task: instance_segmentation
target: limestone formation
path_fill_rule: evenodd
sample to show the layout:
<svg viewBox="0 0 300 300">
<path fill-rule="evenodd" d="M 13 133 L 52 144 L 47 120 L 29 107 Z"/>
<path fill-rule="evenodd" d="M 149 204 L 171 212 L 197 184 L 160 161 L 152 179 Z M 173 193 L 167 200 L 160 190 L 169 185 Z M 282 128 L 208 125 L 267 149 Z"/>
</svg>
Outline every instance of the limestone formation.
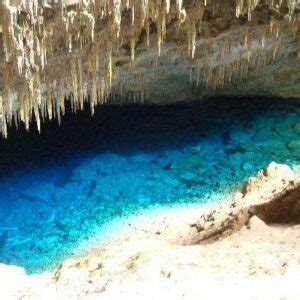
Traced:
<svg viewBox="0 0 300 300">
<path fill-rule="evenodd" d="M 300 220 L 300 178 L 299 174 L 295 174 L 287 165 L 280 165 L 272 162 L 267 169 L 259 172 L 255 177 L 251 177 L 245 184 L 240 192 L 237 192 L 231 200 L 220 207 L 202 215 L 199 221 L 194 226 L 198 232 L 193 238 L 189 238 L 182 244 L 192 244 L 197 243 L 221 236 L 222 235 L 230 234 L 248 224 L 251 217 L 256 216 L 268 223 L 293 223 L 298 224 Z"/>
<path fill-rule="evenodd" d="M 220 90 L 227 94 L 227 89 L 232 83 L 236 85 L 230 92 L 241 94 L 253 90 L 253 85 L 268 93 L 284 96 L 299 95 L 299 28 L 299 0 L 172 0 L 63 0 L 59 1 L 45 0 L 5 0 L 0 2 L 0 130 L 3 136 L 7 136 L 7 126 L 23 122 L 28 130 L 31 121 L 35 120 L 40 131 L 42 120 L 56 118 L 60 122 L 61 117 L 65 112 L 65 100 L 70 101 L 73 112 L 82 109 L 88 102 L 93 113 L 95 105 L 102 104 L 109 100 L 115 103 L 142 101 L 155 98 L 158 103 L 183 100 L 216 93 Z M 288 87 L 288 92 L 284 90 L 285 85 L 278 87 L 277 81 L 283 81 Z M 250 85 L 244 82 L 250 78 Z M 274 60 L 279 68 L 274 67 Z"/>
</svg>

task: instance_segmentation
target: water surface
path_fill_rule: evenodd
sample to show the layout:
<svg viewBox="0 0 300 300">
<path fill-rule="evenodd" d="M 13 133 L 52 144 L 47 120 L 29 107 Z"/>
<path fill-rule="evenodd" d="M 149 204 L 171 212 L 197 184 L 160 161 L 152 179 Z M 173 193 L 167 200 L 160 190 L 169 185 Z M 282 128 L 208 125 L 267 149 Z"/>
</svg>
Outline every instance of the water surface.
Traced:
<svg viewBox="0 0 300 300">
<path fill-rule="evenodd" d="M 63 260 L 77 253 L 87 239 L 96 241 L 103 236 L 113 235 L 115 230 L 106 226 L 110 220 L 120 220 L 126 216 L 145 210 L 170 208 L 174 205 L 185 206 L 206 203 L 240 186 L 247 178 L 274 161 L 294 166 L 300 163 L 300 104 L 295 101 L 255 98 L 218 98 L 202 103 L 179 104 L 165 107 L 143 106 L 115 107 L 100 107 L 92 119 L 87 110 L 76 115 L 68 113 L 59 128 L 55 121 L 45 125 L 40 137 L 33 126 L 31 133 L 25 133 L 23 128 L 18 132 L 11 128 L 8 140 L 0 142 L 0 263 L 12 264 L 24 267 L 28 273 L 37 273 L 54 268 Z"/>
</svg>

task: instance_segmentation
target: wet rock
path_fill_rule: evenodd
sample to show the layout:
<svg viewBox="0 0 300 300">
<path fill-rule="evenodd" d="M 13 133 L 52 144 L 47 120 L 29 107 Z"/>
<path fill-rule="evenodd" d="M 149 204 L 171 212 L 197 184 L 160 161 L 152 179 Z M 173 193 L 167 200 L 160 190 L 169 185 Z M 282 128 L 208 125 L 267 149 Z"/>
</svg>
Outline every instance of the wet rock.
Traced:
<svg viewBox="0 0 300 300">
<path fill-rule="evenodd" d="M 247 162 L 243 164 L 242 167 L 243 171 L 248 172 L 252 170 L 253 169 L 253 165 L 251 163 Z"/>
<path fill-rule="evenodd" d="M 194 173 L 190 172 L 184 172 L 180 174 L 179 177 L 181 180 L 188 181 L 192 181 L 196 179 L 196 175 Z"/>
<path fill-rule="evenodd" d="M 294 140 L 290 141 L 287 145 L 288 149 L 292 150 L 296 150 L 300 149 L 300 139 L 298 140 Z"/>
<path fill-rule="evenodd" d="M 267 128 L 262 128 L 257 131 L 253 138 L 254 141 L 258 142 L 262 142 L 271 140 L 275 140 L 278 139 L 278 135 L 274 130 Z"/>
<path fill-rule="evenodd" d="M 241 128 L 238 127 L 236 128 L 230 132 L 230 137 L 232 141 L 237 142 L 249 142 L 253 136 L 253 131 L 251 130 L 247 130 L 247 129 L 243 127 Z"/>
<path fill-rule="evenodd" d="M 68 233 L 69 233 L 70 238 L 77 238 L 80 234 L 80 232 L 74 229 L 70 229 Z"/>
<path fill-rule="evenodd" d="M 172 169 L 172 164 L 170 163 L 166 165 L 162 168 L 164 169 L 162 170 L 169 171 Z"/>
<path fill-rule="evenodd" d="M 231 135 L 229 131 L 230 130 L 227 130 L 221 134 L 221 138 L 224 145 L 226 145 L 230 143 L 231 141 Z"/>
<path fill-rule="evenodd" d="M 32 203 L 37 202 L 42 203 L 48 206 L 55 206 L 55 202 L 54 204 L 53 201 L 54 198 L 56 198 L 52 196 L 55 194 L 55 188 L 53 184 L 44 184 L 36 186 L 35 186 L 22 191 L 21 196 L 23 198 Z"/>
<path fill-rule="evenodd" d="M 300 158 L 300 139 L 298 140 L 294 140 L 290 141 L 287 145 L 287 147 L 292 153 L 294 155 L 299 158 Z"/>
<path fill-rule="evenodd" d="M 151 203 L 151 199 L 149 197 L 145 196 L 141 196 L 138 198 L 138 202 L 142 205 L 149 205 Z"/>
<path fill-rule="evenodd" d="M 300 135 L 300 122 L 295 124 L 294 123 L 293 130 L 297 135 Z"/>
<path fill-rule="evenodd" d="M 172 165 L 172 169 L 179 170 L 189 170 L 193 169 L 197 170 L 204 164 L 204 160 L 202 156 L 198 155 L 193 155 L 188 157 L 177 161 L 173 164 Z"/>
<path fill-rule="evenodd" d="M 277 134 L 282 137 L 285 138 L 291 138 L 295 137 L 295 133 L 293 129 L 293 123 L 298 120 L 297 119 L 292 113 L 284 118 L 281 118 L 280 121 L 275 124 L 274 123 L 274 128 Z"/>
<path fill-rule="evenodd" d="M 278 140 L 270 140 L 262 142 L 252 143 L 243 143 L 239 145 L 240 149 L 244 152 L 253 152 L 258 153 L 255 155 L 263 154 L 264 152 L 268 154 L 272 153 L 279 154 L 283 156 L 290 156 L 290 154 L 286 146 L 284 141 L 282 140 L 276 139 Z"/>
</svg>

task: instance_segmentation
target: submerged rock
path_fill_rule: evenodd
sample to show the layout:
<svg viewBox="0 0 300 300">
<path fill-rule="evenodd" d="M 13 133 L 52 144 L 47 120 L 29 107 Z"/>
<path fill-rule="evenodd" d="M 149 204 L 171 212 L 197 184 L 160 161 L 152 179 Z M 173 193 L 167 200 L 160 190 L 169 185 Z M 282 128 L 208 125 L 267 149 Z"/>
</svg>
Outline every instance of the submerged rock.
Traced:
<svg viewBox="0 0 300 300">
<path fill-rule="evenodd" d="M 288 149 L 293 150 L 295 150 L 300 149 L 300 140 L 293 140 L 287 144 Z"/>
<path fill-rule="evenodd" d="M 261 128 L 263 129 L 259 129 L 254 136 L 253 140 L 256 142 L 261 142 L 270 141 L 274 140 L 274 141 L 278 140 L 278 135 L 275 131 L 270 128 Z"/>
<path fill-rule="evenodd" d="M 269 155 L 273 153 L 275 153 L 283 157 L 289 157 L 290 153 L 288 148 L 284 140 L 276 139 L 278 140 L 270 140 L 262 142 L 250 143 L 243 143 L 239 145 L 239 148 L 242 153 L 244 152 L 247 153 L 247 152 L 258 153 L 257 155 L 261 154 L 262 155 Z"/>
<path fill-rule="evenodd" d="M 247 172 L 251 171 L 251 169 L 252 171 L 254 167 L 251 163 L 247 162 L 242 165 L 242 169 Z"/>
<path fill-rule="evenodd" d="M 288 143 L 287 146 L 288 149 L 293 152 L 293 155 L 298 156 L 300 159 L 300 139 L 298 140 L 293 140 Z"/>
<path fill-rule="evenodd" d="M 300 122 L 295 124 L 294 123 L 293 129 L 296 134 L 300 136 Z"/>
<path fill-rule="evenodd" d="M 186 171 L 194 170 L 192 169 L 197 170 L 201 168 L 204 165 L 205 161 L 204 157 L 202 155 L 196 154 L 198 155 L 192 155 L 186 158 L 178 160 L 172 164 L 171 168 L 174 170 L 179 171 L 188 170 Z"/>
</svg>

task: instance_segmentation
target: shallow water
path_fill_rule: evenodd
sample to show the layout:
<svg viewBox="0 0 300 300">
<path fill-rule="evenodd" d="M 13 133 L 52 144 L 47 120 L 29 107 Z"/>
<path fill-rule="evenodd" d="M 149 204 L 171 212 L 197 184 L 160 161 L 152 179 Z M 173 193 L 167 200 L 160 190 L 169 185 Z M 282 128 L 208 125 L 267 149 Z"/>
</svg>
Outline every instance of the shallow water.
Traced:
<svg viewBox="0 0 300 300">
<path fill-rule="evenodd" d="M 60 129 L 53 121 L 46 125 L 41 136 L 34 131 L 26 134 L 22 128 L 17 134 L 12 128 L 8 141 L 0 141 L 0 262 L 24 267 L 28 273 L 36 273 L 52 269 L 65 259 L 77 253 L 87 240 L 95 241 L 114 234 L 116 229 L 105 226 L 110 220 L 119 220 L 140 211 L 160 208 L 165 210 L 173 205 L 185 206 L 216 201 L 218 196 L 237 188 L 248 178 L 272 161 L 288 164 L 292 167 L 300 163 L 300 104 L 292 101 L 270 99 L 224 98 L 210 100 L 205 103 L 182 104 L 163 107 L 140 106 L 99 108 L 94 118 L 89 118 L 87 111 L 74 116 L 70 113 L 64 119 Z"/>
</svg>

